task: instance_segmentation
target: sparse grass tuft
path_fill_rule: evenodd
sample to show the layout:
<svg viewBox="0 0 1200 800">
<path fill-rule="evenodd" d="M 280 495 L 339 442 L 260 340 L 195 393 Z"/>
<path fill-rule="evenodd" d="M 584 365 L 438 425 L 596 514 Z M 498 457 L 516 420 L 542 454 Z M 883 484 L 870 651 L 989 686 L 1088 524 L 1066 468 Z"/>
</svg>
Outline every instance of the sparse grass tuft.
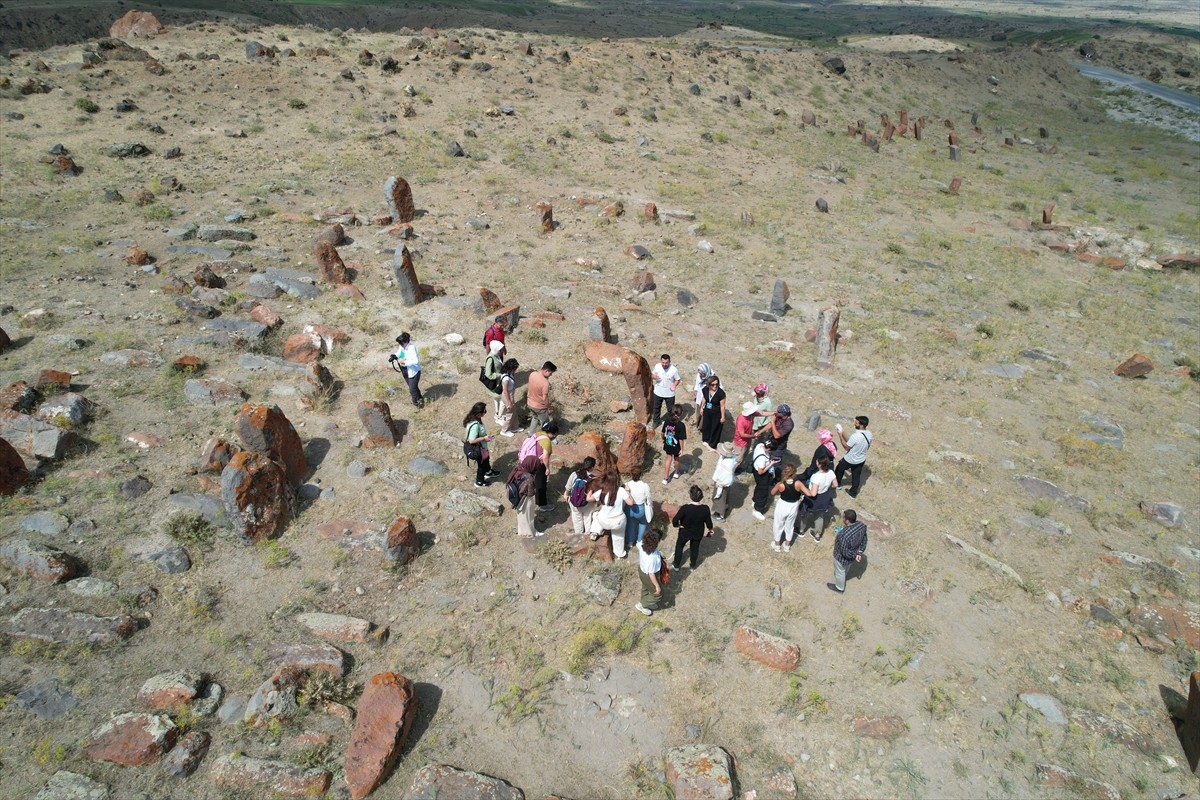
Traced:
<svg viewBox="0 0 1200 800">
<path fill-rule="evenodd" d="M 593 662 L 596 658 L 605 655 L 622 655 L 634 652 L 644 641 L 648 628 L 635 620 L 613 621 L 597 619 L 591 621 L 571 639 L 566 648 L 567 671 L 575 675 L 582 674 Z"/>
<path fill-rule="evenodd" d="M 189 512 L 179 512 L 168 519 L 164 527 L 164 532 L 174 540 L 187 544 L 205 544 L 212 538 L 213 532 L 211 524 L 200 514 Z"/>
</svg>

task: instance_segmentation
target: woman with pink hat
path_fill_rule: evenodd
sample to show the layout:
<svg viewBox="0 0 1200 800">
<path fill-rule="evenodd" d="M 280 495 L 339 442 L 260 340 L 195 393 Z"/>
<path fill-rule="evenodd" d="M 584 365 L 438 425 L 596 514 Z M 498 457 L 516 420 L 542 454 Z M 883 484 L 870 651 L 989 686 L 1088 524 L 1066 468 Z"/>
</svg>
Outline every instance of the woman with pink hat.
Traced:
<svg viewBox="0 0 1200 800">
<path fill-rule="evenodd" d="M 818 461 L 821 457 L 825 457 L 829 459 L 831 463 L 836 463 L 837 457 L 837 448 L 834 442 L 834 435 L 829 429 L 819 429 L 818 434 L 819 444 L 814 452 L 811 462 L 807 471 L 810 474 L 818 472 Z"/>
</svg>

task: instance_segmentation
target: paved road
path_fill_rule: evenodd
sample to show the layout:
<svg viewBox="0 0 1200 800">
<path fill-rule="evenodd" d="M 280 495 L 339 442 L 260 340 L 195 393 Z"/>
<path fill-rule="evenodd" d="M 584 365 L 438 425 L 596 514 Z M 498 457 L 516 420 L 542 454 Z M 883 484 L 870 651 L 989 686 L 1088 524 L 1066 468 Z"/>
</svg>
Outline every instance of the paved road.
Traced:
<svg viewBox="0 0 1200 800">
<path fill-rule="evenodd" d="M 1200 112 L 1200 97 L 1183 91 L 1161 86 L 1144 79 L 1084 62 L 1073 62 L 1073 64 L 1084 76 L 1132 88 L 1154 96 L 1191 111 Z"/>
</svg>

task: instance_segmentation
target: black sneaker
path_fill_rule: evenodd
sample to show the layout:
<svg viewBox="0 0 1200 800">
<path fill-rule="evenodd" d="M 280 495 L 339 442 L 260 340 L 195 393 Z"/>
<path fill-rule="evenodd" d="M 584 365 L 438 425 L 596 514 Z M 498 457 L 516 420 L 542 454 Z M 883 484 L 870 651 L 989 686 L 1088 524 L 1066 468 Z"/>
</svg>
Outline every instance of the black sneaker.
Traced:
<svg viewBox="0 0 1200 800">
<path fill-rule="evenodd" d="M 828 589 L 837 593 L 844 593 L 844 589 L 840 589 L 833 583 L 827 583 L 826 585 Z"/>
<path fill-rule="evenodd" d="M 493 470 L 489 470 L 489 471 L 485 473 L 485 480 L 493 479 L 499 477 L 499 473 Z"/>
<path fill-rule="evenodd" d="M 477 487 L 488 487 L 489 485 L 487 482 L 483 481 L 477 481 L 473 484 Z"/>
</svg>

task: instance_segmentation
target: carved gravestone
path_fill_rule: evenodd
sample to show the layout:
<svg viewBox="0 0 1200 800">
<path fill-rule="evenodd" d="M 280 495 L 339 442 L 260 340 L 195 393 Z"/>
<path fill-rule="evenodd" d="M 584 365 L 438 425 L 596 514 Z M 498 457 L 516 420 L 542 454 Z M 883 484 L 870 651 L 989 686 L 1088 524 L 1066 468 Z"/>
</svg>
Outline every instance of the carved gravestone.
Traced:
<svg viewBox="0 0 1200 800">
<path fill-rule="evenodd" d="M 773 290 L 770 307 L 771 313 L 780 316 L 784 315 L 788 307 L 787 302 L 790 296 L 790 291 L 786 282 L 782 279 L 777 279 Z"/>
<path fill-rule="evenodd" d="M 819 368 L 827 369 L 832 367 L 838 336 L 838 325 L 840 317 L 840 309 L 836 306 L 832 306 L 820 311 L 818 315 L 815 342 L 817 351 L 816 363 Z"/>
<path fill-rule="evenodd" d="M 609 318 L 605 310 L 601 307 L 596 307 L 592 316 L 589 320 L 589 337 L 591 341 L 609 342 L 611 338 L 611 326 Z"/>
<path fill-rule="evenodd" d="M 406 306 L 413 306 L 419 303 L 424 297 L 422 287 L 416 275 L 411 253 L 406 246 L 402 246 L 394 255 L 392 268 L 399 291 L 402 304 Z"/>
<path fill-rule="evenodd" d="M 956 162 L 961 160 L 961 148 L 957 145 L 951 145 L 949 148 L 949 156 L 951 160 Z"/>
<path fill-rule="evenodd" d="M 415 218 L 415 210 L 411 188 L 407 181 L 399 176 L 394 176 L 387 179 L 385 183 L 384 190 L 394 223 L 409 223 Z"/>
</svg>

